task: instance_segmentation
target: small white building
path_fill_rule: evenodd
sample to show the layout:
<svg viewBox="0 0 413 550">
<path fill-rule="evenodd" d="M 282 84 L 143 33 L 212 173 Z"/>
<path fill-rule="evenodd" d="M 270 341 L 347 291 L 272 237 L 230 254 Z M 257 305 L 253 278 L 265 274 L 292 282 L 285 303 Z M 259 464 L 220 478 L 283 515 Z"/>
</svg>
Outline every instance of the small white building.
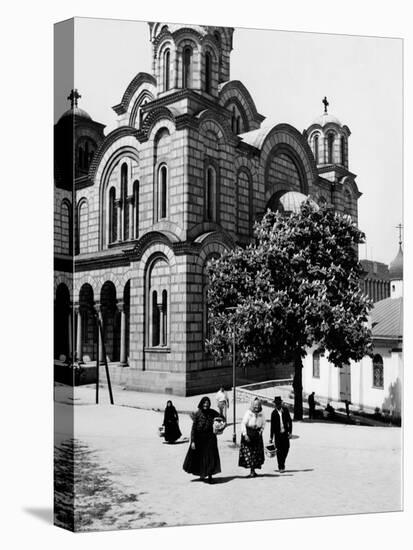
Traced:
<svg viewBox="0 0 413 550">
<path fill-rule="evenodd" d="M 314 348 L 309 351 L 303 362 L 303 389 L 305 394 L 315 392 L 317 398 L 328 401 L 348 401 L 355 407 L 368 412 L 378 411 L 392 414 L 395 417 L 401 417 L 403 369 L 403 357 L 402 353 L 403 341 L 403 255 L 401 244 L 398 253 L 389 268 L 390 276 L 391 293 L 390 297 L 376 303 L 370 314 L 374 353 L 373 357 L 366 356 L 359 362 L 353 362 L 348 366 L 339 369 L 327 361 L 326 357 L 322 355 Z"/>
</svg>

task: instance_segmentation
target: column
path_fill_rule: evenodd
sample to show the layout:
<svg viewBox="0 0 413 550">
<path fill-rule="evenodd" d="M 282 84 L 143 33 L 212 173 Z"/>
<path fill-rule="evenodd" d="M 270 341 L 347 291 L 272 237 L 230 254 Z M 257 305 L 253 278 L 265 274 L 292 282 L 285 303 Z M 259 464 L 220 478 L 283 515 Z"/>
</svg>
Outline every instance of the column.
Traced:
<svg viewBox="0 0 413 550">
<path fill-rule="evenodd" d="M 118 308 L 120 312 L 121 319 L 120 330 L 120 366 L 127 366 L 126 349 L 126 321 L 124 303 L 120 301 L 118 304 Z"/>
<path fill-rule="evenodd" d="M 134 217 L 134 196 L 130 197 L 129 198 L 127 202 L 127 206 L 129 209 L 129 240 L 133 240 L 135 238 Z"/>
<path fill-rule="evenodd" d="M 101 364 L 105 363 L 104 362 L 103 343 L 101 331 L 98 324 L 99 351 L 99 363 Z M 99 303 L 95 303 L 95 308 L 102 331 L 103 333 L 103 317 L 101 312 L 101 308 Z"/>
<path fill-rule="evenodd" d="M 123 239 L 123 224 L 122 207 L 121 208 L 122 202 L 123 201 L 119 200 L 114 204 L 116 204 L 117 212 L 117 241 L 122 241 Z"/>
<path fill-rule="evenodd" d="M 166 308 L 164 304 L 158 304 L 160 320 L 160 346 L 166 346 L 167 342 L 167 333 L 166 320 L 167 322 L 166 315 Z"/>
<path fill-rule="evenodd" d="M 77 326 L 76 347 L 76 359 L 77 363 L 81 363 L 82 361 L 82 317 L 80 309 L 81 308 L 77 305 L 75 308 L 76 315 L 77 319 Z"/>
<path fill-rule="evenodd" d="M 73 320 L 72 315 L 72 305 L 70 302 L 68 310 L 68 361 L 72 362 L 73 360 L 73 352 L 72 345 L 73 347 L 72 332 L 72 324 Z"/>
</svg>

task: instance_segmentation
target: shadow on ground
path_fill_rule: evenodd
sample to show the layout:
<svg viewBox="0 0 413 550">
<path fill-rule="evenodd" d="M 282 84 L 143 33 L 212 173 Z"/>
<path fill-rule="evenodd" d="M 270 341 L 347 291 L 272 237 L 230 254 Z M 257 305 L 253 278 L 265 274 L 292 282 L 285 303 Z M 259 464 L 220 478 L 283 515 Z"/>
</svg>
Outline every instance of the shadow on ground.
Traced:
<svg viewBox="0 0 413 550">
<path fill-rule="evenodd" d="M 38 508 L 35 507 L 31 508 L 25 508 L 24 511 L 28 514 L 33 516 L 49 524 L 53 524 L 53 509 L 51 508 Z"/>
<path fill-rule="evenodd" d="M 165 522 L 154 521 L 154 513 L 144 509 L 139 499 L 143 492 L 130 493 L 125 490 L 116 478 L 107 469 L 100 466 L 96 451 L 91 450 L 87 445 L 77 439 L 72 439 L 62 442 L 55 450 L 55 525 L 77 532 L 82 531 L 130 529 L 141 527 L 155 527 L 166 526 Z"/>
</svg>

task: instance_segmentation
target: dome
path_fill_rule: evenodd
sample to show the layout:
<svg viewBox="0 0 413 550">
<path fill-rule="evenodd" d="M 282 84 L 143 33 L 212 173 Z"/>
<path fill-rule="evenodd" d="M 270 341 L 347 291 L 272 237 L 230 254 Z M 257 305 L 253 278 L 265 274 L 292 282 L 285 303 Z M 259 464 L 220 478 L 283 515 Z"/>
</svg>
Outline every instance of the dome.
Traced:
<svg viewBox="0 0 413 550">
<path fill-rule="evenodd" d="M 59 120 L 61 120 L 66 117 L 74 116 L 78 116 L 87 119 L 92 120 L 90 115 L 84 110 L 76 106 L 72 108 L 63 113 Z"/>
<path fill-rule="evenodd" d="M 328 124 L 331 123 L 335 124 L 339 126 L 343 126 L 342 125 L 339 119 L 330 113 L 323 113 L 323 114 L 319 116 L 313 121 L 311 125 L 319 125 L 323 127 Z"/>
<path fill-rule="evenodd" d="M 300 213 L 300 208 L 303 202 L 304 202 L 309 198 L 305 194 L 298 192 L 290 191 L 282 195 L 279 200 L 279 207 L 281 211 L 289 213 Z M 318 209 L 318 205 L 310 199 L 312 205 Z"/>
<path fill-rule="evenodd" d="M 394 260 L 390 263 L 389 270 L 390 280 L 403 280 L 403 252 L 401 247 L 400 245 L 398 253 Z"/>
</svg>

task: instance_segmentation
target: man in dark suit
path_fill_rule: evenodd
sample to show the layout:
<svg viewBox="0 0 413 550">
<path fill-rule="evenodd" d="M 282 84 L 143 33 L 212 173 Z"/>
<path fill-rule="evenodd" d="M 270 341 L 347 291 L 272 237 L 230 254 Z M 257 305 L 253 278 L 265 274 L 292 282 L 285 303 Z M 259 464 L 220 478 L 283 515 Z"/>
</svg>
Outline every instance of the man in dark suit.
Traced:
<svg viewBox="0 0 413 550">
<path fill-rule="evenodd" d="M 288 408 L 283 405 L 281 396 L 276 396 L 274 400 L 275 408 L 271 416 L 271 423 L 270 442 L 275 444 L 277 451 L 277 456 L 279 471 L 282 474 L 285 470 L 285 461 L 289 451 L 290 445 L 289 441 L 292 431 L 292 420 Z"/>
</svg>

